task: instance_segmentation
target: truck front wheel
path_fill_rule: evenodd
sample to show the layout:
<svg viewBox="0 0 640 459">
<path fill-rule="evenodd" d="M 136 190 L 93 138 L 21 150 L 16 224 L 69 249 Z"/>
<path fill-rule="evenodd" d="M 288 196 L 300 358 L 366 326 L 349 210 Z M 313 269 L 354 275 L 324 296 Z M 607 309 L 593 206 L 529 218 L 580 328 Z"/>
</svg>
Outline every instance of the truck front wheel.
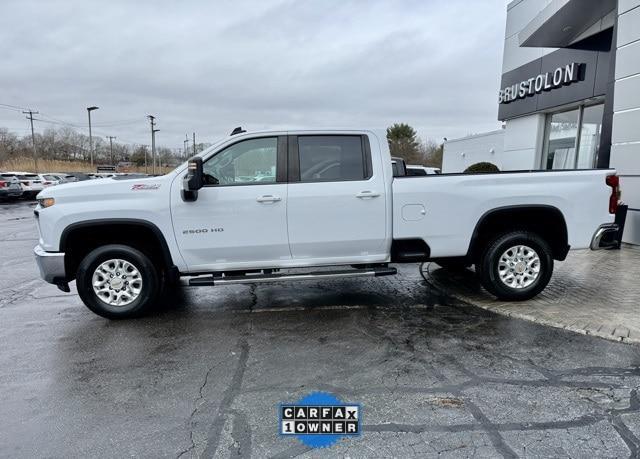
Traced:
<svg viewBox="0 0 640 459">
<path fill-rule="evenodd" d="M 476 265 L 476 270 L 481 283 L 485 289 L 500 299 L 510 301 L 523 301 L 534 297 L 546 287 L 552 275 L 554 263 L 551 249 L 548 243 L 536 233 L 525 231 L 513 231 L 499 236 L 492 240 L 487 246 Z"/>
<path fill-rule="evenodd" d="M 136 317 L 143 315 L 150 309 L 156 299 L 159 288 L 159 277 L 156 269 L 148 257 L 137 249 L 124 245 L 113 244 L 100 247 L 90 252 L 81 262 L 77 271 L 76 282 L 79 295 L 86 306 L 96 314 L 111 319 L 120 319 Z"/>
</svg>

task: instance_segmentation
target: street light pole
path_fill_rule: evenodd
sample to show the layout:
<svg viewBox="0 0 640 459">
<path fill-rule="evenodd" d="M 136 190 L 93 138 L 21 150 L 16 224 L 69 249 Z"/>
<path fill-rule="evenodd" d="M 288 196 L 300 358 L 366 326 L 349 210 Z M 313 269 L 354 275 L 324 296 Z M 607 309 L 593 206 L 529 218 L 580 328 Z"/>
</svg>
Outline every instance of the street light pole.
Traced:
<svg viewBox="0 0 640 459">
<path fill-rule="evenodd" d="M 96 106 L 90 106 L 92 107 L 87 107 L 88 117 L 89 132 L 90 150 L 90 163 L 93 168 L 94 161 L 93 163 L 93 154 L 94 156 L 93 147 L 92 135 L 91 122 L 91 112 L 100 108 Z"/>
<path fill-rule="evenodd" d="M 188 144 L 189 140 L 188 138 L 188 134 L 185 134 L 185 139 L 183 143 L 184 143 L 184 154 L 185 158 L 183 159 L 187 159 L 188 155 Z"/>
</svg>

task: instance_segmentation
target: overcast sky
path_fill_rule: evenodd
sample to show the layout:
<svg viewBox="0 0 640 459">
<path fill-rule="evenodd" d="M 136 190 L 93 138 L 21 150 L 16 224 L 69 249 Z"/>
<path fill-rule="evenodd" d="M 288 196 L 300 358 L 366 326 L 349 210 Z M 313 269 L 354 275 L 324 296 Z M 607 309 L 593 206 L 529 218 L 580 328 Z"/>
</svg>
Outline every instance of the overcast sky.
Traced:
<svg viewBox="0 0 640 459">
<path fill-rule="evenodd" d="M 92 114 L 95 135 L 113 135 L 123 142 L 150 143 L 146 113 L 157 116 L 159 145 L 182 147 L 185 134 L 195 131 L 199 141 L 213 141 L 240 125 L 249 129 L 312 127 L 360 127 L 383 128 L 396 121 L 412 124 L 422 137 L 439 140 L 497 128 L 497 99 L 505 28 L 506 0 L 275 0 L 139 1 L 3 0 L 0 18 L 1 67 L 0 74 L 0 103 L 40 110 L 42 120 L 70 123 L 87 131 L 86 106 L 96 105 L 101 108 Z M 0 125 L 24 135 L 30 127 L 20 112 L 0 107 Z M 38 131 L 59 125 L 40 121 L 35 123 Z"/>
</svg>

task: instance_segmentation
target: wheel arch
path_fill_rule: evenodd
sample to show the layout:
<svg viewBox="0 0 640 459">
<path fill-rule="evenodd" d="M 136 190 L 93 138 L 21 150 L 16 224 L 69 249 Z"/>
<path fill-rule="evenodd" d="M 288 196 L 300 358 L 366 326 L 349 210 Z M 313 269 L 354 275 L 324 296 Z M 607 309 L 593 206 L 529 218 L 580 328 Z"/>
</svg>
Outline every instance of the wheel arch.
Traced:
<svg viewBox="0 0 640 459">
<path fill-rule="evenodd" d="M 483 214 L 476 224 L 472 235 L 467 253 L 467 259 L 475 259 L 488 239 L 503 231 L 521 229 L 536 232 L 548 242 L 552 249 L 554 259 L 561 261 L 565 260 L 570 248 L 568 241 L 568 230 L 563 213 L 557 207 L 549 205 L 514 205 L 491 209 Z"/>
<path fill-rule="evenodd" d="M 172 276 L 178 274 L 169 247 L 162 231 L 154 224 L 145 220 L 125 218 L 117 219 L 98 219 L 72 223 L 63 230 L 60 239 L 59 250 L 65 253 L 65 267 L 69 278 L 73 277 L 82 258 L 92 250 L 102 245 L 111 244 L 122 244 L 131 246 L 140 250 L 155 261 L 160 263 Z"/>
</svg>

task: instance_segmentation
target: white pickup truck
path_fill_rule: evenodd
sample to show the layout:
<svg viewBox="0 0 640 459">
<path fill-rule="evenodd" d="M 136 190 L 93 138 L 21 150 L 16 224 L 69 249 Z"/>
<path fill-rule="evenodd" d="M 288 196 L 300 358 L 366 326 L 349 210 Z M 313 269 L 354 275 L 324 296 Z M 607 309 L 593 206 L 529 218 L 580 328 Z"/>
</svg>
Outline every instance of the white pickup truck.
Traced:
<svg viewBox="0 0 640 459">
<path fill-rule="evenodd" d="M 228 137 L 165 176 L 130 179 L 111 178 L 52 187 L 40 192 L 35 212 L 40 238 L 35 254 L 43 279 L 69 292 L 68 282 L 75 279 L 81 300 L 95 313 L 110 318 L 133 317 L 150 310 L 163 289 L 185 276 L 194 286 L 360 276 L 383 276 L 397 273 L 390 263 L 412 263 L 431 260 L 445 267 L 474 265 L 483 286 L 498 299 L 525 300 L 543 291 L 552 274 L 554 260 L 564 260 L 570 248 L 602 248 L 614 243 L 619 229 L 613 220 L 618 200 L 618 179 L 613 170 L 595 170 L 413 176 L 394 176 L 385 134 L 369 131 L 301 131 L 241 133 Z"/>
</svg>

